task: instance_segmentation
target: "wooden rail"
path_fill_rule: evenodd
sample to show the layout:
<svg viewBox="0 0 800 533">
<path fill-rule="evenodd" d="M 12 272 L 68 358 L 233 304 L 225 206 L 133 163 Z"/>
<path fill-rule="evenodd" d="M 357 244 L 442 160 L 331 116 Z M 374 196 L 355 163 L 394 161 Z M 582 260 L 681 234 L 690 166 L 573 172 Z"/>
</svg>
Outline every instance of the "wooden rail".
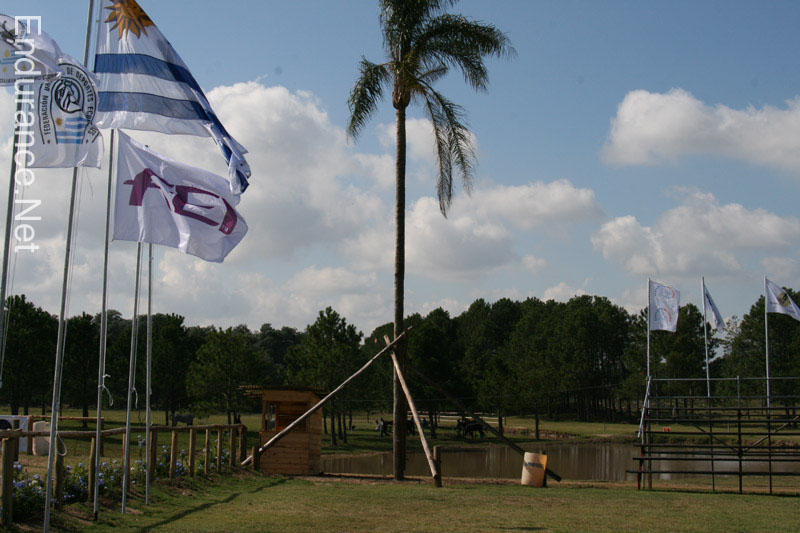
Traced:
<svg viewBox="0 0 800 533">
<path fill-rule="evenodd" d="M 156 463 L 159 432 L 170 432 L 171 436 L 169 478 L 176 477 L 178 454 L 178 433 L 189 432 L 189 462 L 187 466 L 189 476 L 194 476 L 196 467 L 195 454 L 198 431 L 205 431 L 205 474 L 209 474 L 209 463 L 212 431 L 217 432 L 217 444 L 216 455 L 218 472 L 222 467 L 222 446 L 224 442 L 223 436 L 227 431 L 229 438 L 231 466 L 243 460 L 247 449 L 247 427 L 243 424 L 213 424 L 198 426 L 150 426 L 151 439 L 147 446 L 148 467 L 152 474 Z M 13 484 L 13 465 L 21 437 L 29 439 L 29 450 L 35 437 L 49 437 L 50 431 L 39 431 L 13 429 L 0 431 L 0 442 L 2 442 L 2 452 L 0 456 L 0 505 L 2 509 L 0 520 L 4 527 L 9 527 L 13 520 L 12 498 Z M 97 431 L 59 431 L 57 437 L 61 439 L 90 439 L 89 478 L 89 499 L 93 498 L 96 472 L 94 467 L 96 454 L 102 449 L 102 438 L 126 433 L 124 427 L 101 430 L 101 442 L 99 446 L 96 440 Z M 65 474 L 62 455 L 57 453 L 57 465 L 55 475 L 55 505 L 60 506 L 63 501 L 63 489 Z M 84 420 L 86 417 L 59 417 L 59 420 Z M 145 426 L 131 428 L 132 431 L 145 431 Z M 87 420 L 96 421 L 95 417 Z"/>
</svg>

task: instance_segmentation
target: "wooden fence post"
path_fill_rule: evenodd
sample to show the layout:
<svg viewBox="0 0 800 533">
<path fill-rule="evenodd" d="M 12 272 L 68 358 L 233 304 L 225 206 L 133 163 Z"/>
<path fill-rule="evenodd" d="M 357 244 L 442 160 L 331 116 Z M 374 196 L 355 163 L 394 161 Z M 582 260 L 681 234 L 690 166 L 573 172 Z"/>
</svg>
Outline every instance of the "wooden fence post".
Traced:
<svg viewBox="0 0 800 533">
<path fill-rule="evenodd" d="M 252 463 L 251 463 L 253 470 L 258 471 L 260 467 L 260 459 L 259 446 L 253 446 L 252 449 Z"/>
<path fill-rule="evenodd" d="M 235 463 L 237 453 L 236 438 L 236 427 L 232 425 L 229 428 L 229 447 L 230 451 L 229 462 L 229 466 L 233 467 Z"/>
<path fill-rule="evenodd" d="M 439 475 L 434 479 L 435 485 L 438 488 L 442 487 L 442 468 L 441 451 L 440 446 L 433 446 L 433 457 L 436 468 Z"/>
<path fill-rule="evenodd" d="M 56 507 L 60 508 L 63 503 L 64 469 L 64 456 L 58 452 L 56 447 L 55 470 L 55 497 Z M 55 441 L 59 441 L 57 437 Z"/>
<path fill-rule="evenodd" d="M 210 464 L 209 466 L 210 458 L 210 430 L 206 428 L 205 433 L 205 437 L 204 460 L 204 474 L 208 475 L 210 471 Z"/>
<path fill-rule="evenodd" d="M 195 464 L 196 436 L 196 429 L 190 429 L 189 444 L 189 450 L 188 467 L 189 473 L 187 474 L 191 477 L 195 476 Z"/>
<path fill-rule="evenodd" d="M 239 461 L 241 462 L 245 460 L 247 455 L 247 428 L 243 425 L 239 425 L 240 439 L 240 450 Z"/>
<path fill-rule="evenodd" d="M 178 447 L 178 431 L 173 429 L 171 437 L 170 455 L 169 474 L 169 478 L 173 480 L 176 476 L 177 459 Z"/>
<path fill-rule="evenodd" d="M 33 455 L 33 449 L 34 437 L 28 435 L 27 440 L 27 455 Z M 28 431 L 33 431 L 33 416 L 29 415 L 27 418 L 28 427 Z"/>
<path fill-rule="evenodd" d="M 11 438 L 6 438 L 2 440 L 2 462 L 0 474 L 2 482 L 0 486 L 0 500 L 2 507 L 2 522 L 3 526 L 9 527 L 13 521 L 12 504 L 13 476 L 13 443 Z"/>
<path fill-rule="evenodd" d="M 95 463 L 97 451 L 97 442 L 95 437 L 92 437 L 90 443 L 90 450 L 88 468 L 88 501 L 93 501 L 94 497 L 95 479 Z"/>
<path fill-rule="evenodd" d="M 223 439 L 222 441 L 223 433 L 223 429 L 218 427 L 217 432 L 217 454 L 216 458 L 217 472 L 221 472 L 222 466 L 222 447 Z"/>
<path fill-rule="evenodd" d="M 105 429 L 105 425 L 104 418 L 101 417 L 100 422 L 99 421 L 100 426 L 101 434 L 97 449 L 98 449 L 98 453 L 100 457 L 104 456 L 104 439 L 102 435 L 102 431 Z"/>
<path fill-rule="evenodd" d="M 157 456 L 158 438 L 158 432 L 154 430 L 151 430 L 150 435 L 150 441 L 148 444 L 147 454 L 148 460 L 148 469 L 151 480 L 155 474 L 156 460 Z"/>
</svg>

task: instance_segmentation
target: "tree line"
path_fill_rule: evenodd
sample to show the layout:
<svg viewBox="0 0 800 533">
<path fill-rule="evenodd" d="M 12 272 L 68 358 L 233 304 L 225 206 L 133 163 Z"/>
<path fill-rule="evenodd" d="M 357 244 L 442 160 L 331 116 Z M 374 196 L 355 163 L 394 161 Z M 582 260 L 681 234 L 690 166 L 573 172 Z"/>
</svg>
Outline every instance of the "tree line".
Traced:
<svg viewBox="0 0 800 533">
<path fill-rule="evenodd" d="M 499 416 L 501 426 L 507 415 L 530 415 L 584 420 L 633 420 L 644 396 L 646 369 L 646 309 L 634 315 L 604 297 L 583 295 L 566 302 L 500 299 L 492 303 L 478 298 L 462 314 L 452 317 L 443 309 L 408 316 L 404 323 L 412 328 L 408 342 L 408 364 L 472 408 Z M 241 385 L 297 385 L 331 391 L 385 346 L 384 335 L 393 336 L 393 323 L 382 324 L 366 337 L 329 306 L 303 331 L 288 327 L 276 328 L 266 322 L 256 332 L 243 325 L 230 328 L 187 326 L 178 314 L 153 315 L 153 378 L 152 405 L 163 411 L 167 424 L 171 413 L 188 409 L 199 415 L 222 411 L 232 418 L 239 412 L 260 409 L 242 392 Z M 10 404 L 13 415 L 50 405 L 57 319 L 22 296 L 8 298 L 9 324 L 0 401 Z M 762 296 L 741 319 L 733 316 L 722 333 L 707 325 L 712 376 L 764 377 L 764 300 Z M 80 408 L 86 417 L 96 403 L 100 316 L 83 313 L 68 319 L 61 403 Z M 704 313 L 691 303 L 681 307 L 676 332 L 651 331 L 651 372 L 655 377 L 705 378 Z M 325 409 L 325 428 L 334 443 L 346 439 L 355 412 L 369 416 L 392 409 L 392 371 L 389 357 L 379 360 Z M 108 316 L 107 390 L 120 406 L 126 396 L 132 323 L 115 310 Z M 800 324 L 789 316 L 772 314 L 769 319 L 771 376 L 800 376 Z M 425 386 L 409 372 L 408 378 L 417 403 L 434 429 L 439 412 L 455 410 L 436 388 Z M 674 394 L 698 395 L 706 393 L 704 381 L 671 384 Z M 800 394 L 793 381 L 773 384 L 774 395 Z M 145 357 L 137 357 L 136 389 L 145 391 Z M 139 354 L 145 354 L 146 319 L 137 320 Z M 761 385 L 748 383 L 750 390 Z"/>
</svg>

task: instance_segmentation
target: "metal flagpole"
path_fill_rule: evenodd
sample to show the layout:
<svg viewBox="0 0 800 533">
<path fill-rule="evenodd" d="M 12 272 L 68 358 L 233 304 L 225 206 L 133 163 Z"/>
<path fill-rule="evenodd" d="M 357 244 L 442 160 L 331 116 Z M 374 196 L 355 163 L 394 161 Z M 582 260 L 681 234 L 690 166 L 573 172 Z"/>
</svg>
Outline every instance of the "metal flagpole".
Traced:
<svg viewBox="0 0 800 533">
<path fill-rule="evenodd" d="M 7 338 L 5 309 L 9 258 L 12 222 L 14 207 L 14 199 L 16 190 L 15 185 L 15 177 L 17 169 L 16 155 L 19 142 L 19 128 L 15 127 L 14 140 L 12 147 L 12 153 L 9 183 L 8 199 L 2 263 L 2 272 L 0 282 L 0 388 L 2 388 L 2 374 L 4 366 L 6 336 Z M 20 113 L 22 108 L 22 99 L 17 97 L 16 114 Z"/>
<path fill-rule="evenodd" d="M 146 413 L 145 448 L 147 451 L 150 441 L 151 411 L 151 387 L 152 365 L 152 293 L 153 271 L 153 247 L 152 243 L 148 243 L 148 298 L 147 321 L 146 356 Z M 145 453 L 145 504 L 149 506 L 150 500 L 150 467 L 149 463 L 150 457 L 150 453 Z"/>
<path fill-rule="evenodd" d="M 705 351 L 706 372 L 707 380 L 707 394 L 709 398 L 711 397 L 710 384 L 710 374 L 709 365 L 708 346 L 707 323 L 707 308 L 706 295 L 704 281 L 704 277 L 701 277 L 701 287 L 703 310 L 704 343 Z"/>
<path fill-rule="evenodd" d="M 71 260 L 75 198 L 78 172 L 78 168 L 74 166 L 72 179 L 66 238 L 64 267 L 57 339 L 57 347 L 55 361 L 49 444 L 48 467 L 46 482 L 44 518 L 43 531 L 49 532 L 51 504 L 53 487 L 53 473 L 56 453 L 58 453 L 57 446 L 57 437 L 58 419 L 60 408 L 60 396 L 64 348 L 66 333 L 66 319 L 65 315 L 69 276 L 69 268 Z M 84 65 L 88 60 L 92 15 L 94 8 L 94 0 L 90 0 L 88 13 L 84 55 Z"/>
<path fill-rule="evenodd" d="M 129 371 L 129 381 L 127 393 L 126 421 L 124 443 L 123 442 L 124 449 L 122 495 L 121 513 L 126 513 L 127 494 L 130 466 L 131 401 L 132 401 L 132 393 L 135 387 L 135 372 L 138 330 L 138 307 L 141 263 L 142 247 L 142 242 L 137 242 L 137 258 L 135 280 L 134 309 L 131 326 L 132 326 Z"/>
<path fill-rule="evenodd" d="M 651 281 L 648 277 L 647 286 L 647 295 L 648 303 L 647 308 L 648 312 L 647 313 L 647 376 L 649 381 L 651 376 L 650 365 L 650 333 L 651 311 Z"/>
<path fill-rule="evenodd" d="M 765 322 L 765 348 L 766 370 L 766 391 L 767 399 L 766 397 L 767 408 L 770 408 L 770 376 L 769 353 L 768 317 L 768 300 L 767 279 L 765 275 L 764 282 L 764 290 Z"/>
<path fill-rule="evenodd" d="M 110 219 L 111 200 L 115 130 L 111 129 L 107 195 L 107 207 L 105 229 L 102 300 L 100 346 L 98 365 L 98 376 L 96 438 L 96 449 L 94 469 L 94 476 L 93 512 L 96 520 L 98 513 L 100 460 L 101 441 L 102 394 L 105 387 L 104 383 L 106 375 L 105 370 L 108 319 L 107 312 L 108 266 L 109 251 Z"/>
</svg>

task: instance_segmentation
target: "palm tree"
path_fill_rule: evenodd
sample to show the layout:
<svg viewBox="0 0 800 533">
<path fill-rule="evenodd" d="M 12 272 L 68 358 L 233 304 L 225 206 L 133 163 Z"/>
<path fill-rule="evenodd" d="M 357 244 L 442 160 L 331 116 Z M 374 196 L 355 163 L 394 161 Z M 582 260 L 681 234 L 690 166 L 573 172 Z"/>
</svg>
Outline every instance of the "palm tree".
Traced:
<svg viewBox="0 0 800 533">
<path fill-rule="evenodd" d="M 347 130 L 351 138 L 357 137 L 383 97 L 384 90 L 392 89 L 392 105 L 396 111 L 396 233 L 394 335 L 398 336 L 403 331 L 405 214 L 406 108 L 413 102 L 421 105 L 433 126 L 438 166 L 437 190 L 441 213 L 446 216 L 451 203 L 454 165 L 468 191 L 473 179 L 474 152 L 463 109 L 434 89 L 433 85 L 453 68 L 459 68 L 467 83 L 477 90 L 487 90 L 488 74 L 483 60 L 487 56 L 512 56 L 515 52 L 506 35 L 493 26 L 469 20 L 463 16 L 447 13 L 446 8 L 455 4 L 458 0 L 380 0 L 380 22 L 387 61 L 378 65 L 362 57 L 359 67 L 359 76 L 347 100 L 351 114 Z M 406 411 L 405 402 L 395 374 L 394 381 L 394 479 L 402 480 L 405 466 L 405 433 Z M 405 346 L 402 342 L 397 351 L 401 367 L 405 369 Z"/>
</svg>

